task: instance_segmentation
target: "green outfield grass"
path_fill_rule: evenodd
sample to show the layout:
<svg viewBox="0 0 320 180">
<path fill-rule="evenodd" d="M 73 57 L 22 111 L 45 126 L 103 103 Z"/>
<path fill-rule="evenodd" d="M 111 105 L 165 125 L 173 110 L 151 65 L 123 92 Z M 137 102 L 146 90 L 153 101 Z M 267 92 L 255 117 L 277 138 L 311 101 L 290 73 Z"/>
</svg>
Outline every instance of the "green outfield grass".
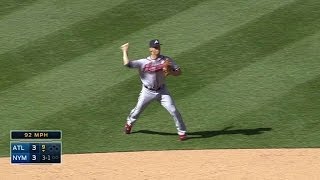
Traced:
<svg viewBox="0 0 320 180">
<path fill-rule="evenodd" d="M 229 0 L 223 1 L 207 0 L 163 1 L 95 0 L 44 1 L 29 0 L 23 2 L 6 0 L 0 3 L 0 123 L 0 156 L 9 156 L 9 131 L 15 129 L 58 129 L 63 131 L 63 153 L 75 153 L 183 149 L 252 148 L 279 148 L 320 147 L 320 50 L 320 2 L 316 0 L 252 0 L 240 2 Z M 122 56 L 119 46 L 126 42 L 130 42 L 130 58 L 137 59 L 148 55 L 148 40 L 158 37 L 163 44 L 163 54 L 169 55 L 181 66 L 183 73 L 181 77 L 171 77 L 167 78 L 168 86 L 187 125 L 190 139 L 179 143 L 172 117 L 155 101 L 144 112 L 135 126 L 131 135 L 126 135 L 122 132 L 126 117 L 135 105 L 141 86 L 137 71 L 122 67 Z"/>
</svg>

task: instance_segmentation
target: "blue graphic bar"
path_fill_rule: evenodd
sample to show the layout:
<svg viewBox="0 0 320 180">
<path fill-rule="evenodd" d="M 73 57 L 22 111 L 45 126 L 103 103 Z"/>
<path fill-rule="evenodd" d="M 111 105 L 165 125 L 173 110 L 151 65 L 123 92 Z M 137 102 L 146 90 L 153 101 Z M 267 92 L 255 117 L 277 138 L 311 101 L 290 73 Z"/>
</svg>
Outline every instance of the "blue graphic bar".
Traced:
<svg viewBox="0 0 320 180">
<path fill-rule="evenodd" d="M 61 163 L 62 145 L 61 141 L 57 142 L 12 142 L 11 140 L 10 146 L 11 150 L 10 148 L 11 163 L 17 164 L 34 163 Z"/>
<path fill-rule="evenodd" d="M 11 140 L 15 140 L 22 139 L 22 140 L 29 139 L 35 139 L 60 140 L 62 137 L 62 131 L 58 130 L 12 130 L 11 133 Z"/>
</svg>

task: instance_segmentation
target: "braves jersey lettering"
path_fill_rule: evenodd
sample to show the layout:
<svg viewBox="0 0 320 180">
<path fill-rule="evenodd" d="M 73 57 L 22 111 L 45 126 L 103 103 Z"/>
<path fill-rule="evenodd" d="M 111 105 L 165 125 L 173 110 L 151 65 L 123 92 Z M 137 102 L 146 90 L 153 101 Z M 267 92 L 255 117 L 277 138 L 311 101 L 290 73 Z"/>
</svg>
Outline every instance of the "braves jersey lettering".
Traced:
<svg viewBox="0 0 320 180">
<path fill-rule="evenodd" d="M 151 62 L 149 63 L 145 65 L 144 64 L 143 72 L 155 72 L 162 71 L 163 65 L 164 64 L 157 64 L 155 65 Z"/>
</svg>

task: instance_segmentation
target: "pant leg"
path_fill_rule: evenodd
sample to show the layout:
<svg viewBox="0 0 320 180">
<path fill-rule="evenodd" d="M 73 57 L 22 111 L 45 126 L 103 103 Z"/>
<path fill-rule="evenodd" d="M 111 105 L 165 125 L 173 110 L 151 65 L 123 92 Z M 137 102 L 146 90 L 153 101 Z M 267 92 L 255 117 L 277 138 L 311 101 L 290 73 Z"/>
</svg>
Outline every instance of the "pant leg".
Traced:
<svg viewBox="0 0 320 180">
<path fill-rule="evenodd" d="M 161 93 L 160 98 L 160 102 L 163 107 L 168 111 L 173 118 L 179 135 L 184 135 L 186 132 L 187 131 L 181 115 L 176 106 L 173 99 L 169 93 L 165 90 Z"/>
<path fill-rule="evenodd" d="M 140 115 L 143 111 L 150 103 L 150 102 L 156 98 L 156 94 L 153 93 L 148 91 L 148 90 L 143 87 L 140 93 L 137 104 L 136 105 L 131 111 L 127 118 L 127 124 L 134 124 L 136 122 Z"/>
</svg>

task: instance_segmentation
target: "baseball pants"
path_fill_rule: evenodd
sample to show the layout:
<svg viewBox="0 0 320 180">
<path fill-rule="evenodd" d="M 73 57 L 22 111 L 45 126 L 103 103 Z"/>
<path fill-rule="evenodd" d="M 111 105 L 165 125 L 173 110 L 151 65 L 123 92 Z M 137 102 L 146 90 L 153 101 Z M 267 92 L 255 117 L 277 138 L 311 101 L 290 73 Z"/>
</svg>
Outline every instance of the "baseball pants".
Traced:
<svg viewBox="0 0 320 180">
<path fill-rule="evenodd" d="M 143 86 L 139 96 L 138 101 L 134 109 L 133 108 L 127 118 L 127 123 L 130 125 L 135 123 L 139 117 L 140 115 L 144 110 L 152 101 L 157 100 L 170 114 L 172 116 L 179 135 L 184 135 L 186 132 L 186 127 L 183 121 L 182 117 L 175 104 L 173 99 L 167 89 L 164 85 L 160 90 L 156 91 L 150 90 Z"/>
</svg>

